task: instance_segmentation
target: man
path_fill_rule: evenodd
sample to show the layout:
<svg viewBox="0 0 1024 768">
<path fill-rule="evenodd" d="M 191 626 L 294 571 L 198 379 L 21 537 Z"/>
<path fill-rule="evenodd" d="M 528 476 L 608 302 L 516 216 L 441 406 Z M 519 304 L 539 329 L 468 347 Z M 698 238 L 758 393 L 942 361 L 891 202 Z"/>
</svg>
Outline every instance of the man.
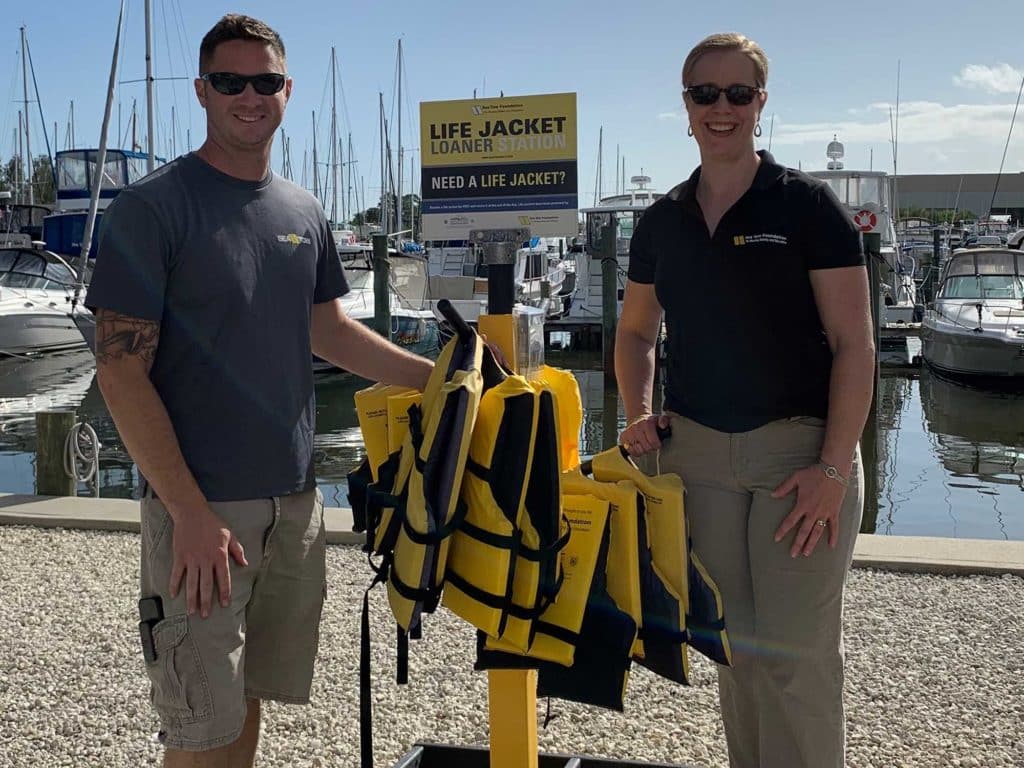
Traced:
<svg viewBox="0 0 1024 768">
<path fill-rule="evenodd" d="M 142 504 L 141 627 L 154 704 L 161 720 L 166 766 L 249 766 L 256 755 L 261 699 L 307 703 L 326 583 L 322 497 L 316 489 L 312 455 L 314 420 L 312 352 L 366 378 L 423 388 L 433 363 L 406 353 L 344 315 L 339 299 L 348 289 L 324 212 L 312 196 L 270 171 L 271 145 L 292 89 L 280 36 L 261 21 L 242 15 L 227 15 L 203 39 L 195 91 L 207 117 L 207 138 L 197 152 L 178 158 L 120 194 L 105 215 L 102 253 L 86 301 L 97 314 L 97 373 L 100 387 L 122 438 L 145 480 Z"/>
</svg>

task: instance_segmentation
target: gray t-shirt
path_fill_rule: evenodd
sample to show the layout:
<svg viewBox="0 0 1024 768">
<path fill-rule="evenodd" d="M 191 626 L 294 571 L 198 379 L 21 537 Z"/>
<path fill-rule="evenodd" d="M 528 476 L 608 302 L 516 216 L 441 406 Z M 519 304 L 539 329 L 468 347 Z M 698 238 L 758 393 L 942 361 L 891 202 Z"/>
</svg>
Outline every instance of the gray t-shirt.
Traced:
<svg viewBox="0 0 1024 768">
<path fill-rule="evenodd" d="M 273 173 L 260 182 L 243 181 L 221 173 L 192 153 L 177 159 L 120 193 L 104 214 L 97 263 L 85 304 L 92 309 L 103 308 L 161 324 L 160 340 L 150 376 L 168 412 L 185 459 L 208 501 L 223 501 L 284 495 L 314 488 L 313 447 L 315 411 L 310 330 L 312 305 L 342 296 L 348 288 L 326 217 L 313 195 Z"/>
</svg>

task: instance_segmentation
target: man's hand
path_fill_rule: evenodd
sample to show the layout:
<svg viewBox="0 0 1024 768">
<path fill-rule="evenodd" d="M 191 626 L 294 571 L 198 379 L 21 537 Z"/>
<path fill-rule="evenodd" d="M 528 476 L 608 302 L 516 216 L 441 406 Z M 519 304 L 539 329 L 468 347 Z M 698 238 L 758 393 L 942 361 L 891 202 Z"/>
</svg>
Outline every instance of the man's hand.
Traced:
<svg viewBox="0 0 1024 768">
<path fill-rule="evenodd" d="M 208 507 L 190 514 L 187 522 L 175 523 L 173 534 L 173 563 L 170 576 L 169 591 L 172 598 L 176 597 L 184 576 L 187 614 L 194 615 L 198 609 L 202 618 L 208 617 L 211 611 L 214 585 L 216 581 L 222 608 L 230 605 L 231 587 L 229 556 L 242 566 L 248 566 L 242 545 L 219 517 Z"/>
</svg>

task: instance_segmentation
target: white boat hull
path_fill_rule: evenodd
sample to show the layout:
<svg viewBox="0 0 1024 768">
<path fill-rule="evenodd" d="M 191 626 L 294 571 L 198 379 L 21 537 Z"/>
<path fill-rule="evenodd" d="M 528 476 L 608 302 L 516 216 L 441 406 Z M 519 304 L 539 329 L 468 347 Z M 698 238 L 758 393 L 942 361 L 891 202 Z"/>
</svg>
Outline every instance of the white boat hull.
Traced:
<svg viewBox="0 0 1024 768">
<path fill-rule="evenodd" d="M 0 313 L 0 353 L 19 354 L 60 351 L 86 347 L 85 339 L 68 313 L 56 311 L 49 312 L 45 311 L 34 312 Z"/>
<path fill-rule="evenodd" d="M 997 378 L 1019 378 L 1024 382 L 1024 337 L 1015 340 L 1007 335 L 984 330 L 976 333 L 967 329 L 954 329 L 931 322 L 926 318 L 921 331 L 923 356 L 927 363 L 941 372 L 963 376 Z"/>
</svg>

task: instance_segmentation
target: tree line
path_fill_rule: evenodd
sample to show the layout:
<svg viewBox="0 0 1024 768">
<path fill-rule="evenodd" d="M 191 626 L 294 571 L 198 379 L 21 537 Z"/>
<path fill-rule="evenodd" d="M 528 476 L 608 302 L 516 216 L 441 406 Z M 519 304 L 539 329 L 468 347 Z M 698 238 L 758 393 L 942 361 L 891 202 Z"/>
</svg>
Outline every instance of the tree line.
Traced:
<svg viewBox="0 0 1024 768">
<path fill-rule="evenodd" d="M 24 168 L 24 159 L 13 155 L 9 160 L 0 165 L 0 191 L 11 191 L 11 202 L 27 203 L 29 198 Z M 42 205 L 52 205 L 56 199 L 53 172 L 49 156 L 42 155 L 33 158 L 32 183 L 33 199 L 35 204 Z"/>
</svg>

